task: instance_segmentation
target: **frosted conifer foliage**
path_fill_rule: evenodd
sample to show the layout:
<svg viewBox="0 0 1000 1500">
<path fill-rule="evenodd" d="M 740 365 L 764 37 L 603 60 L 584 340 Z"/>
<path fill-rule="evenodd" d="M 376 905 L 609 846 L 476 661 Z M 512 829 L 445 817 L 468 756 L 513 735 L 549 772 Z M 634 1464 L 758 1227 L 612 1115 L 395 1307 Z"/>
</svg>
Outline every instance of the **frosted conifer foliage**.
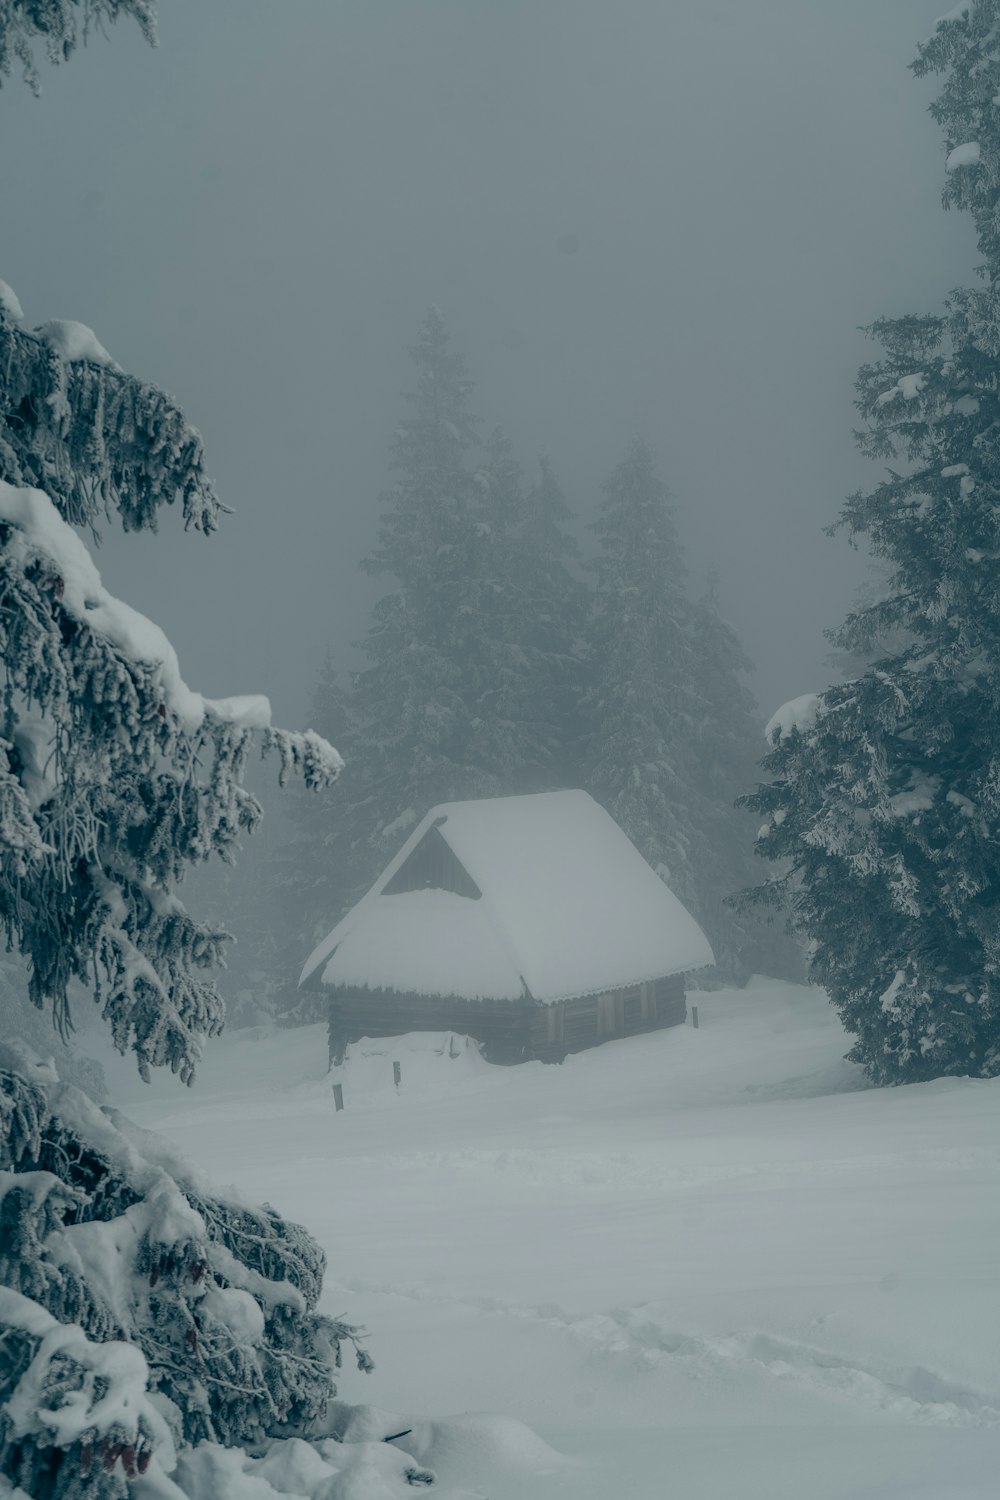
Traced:
<svg viewBox="0 0 1000 1500">
<path fill-rule="evenodd" d="M 913 66 L 918 74 L 945 70 L 945 87 L 932 111 L 946 129 L 946 202 L 973 213 L 984 259 L 982 287 L 955 291 L 941 315 L 881 320 L 869 330 L 885 353 L 860 370 L 857 385 L 861 451 L 889 465 L 882 483 L 847 500 L 841 520 L 886 566 L 885 595 L 851 613 L 834 641 L 861 661 L 884 642 L 876 661 L 853 680 L 786 707 L 769 725 L 768 783 L 747 802 L 764 817 L 757 846 L 765 857 L 787 862 L 785 872 L 757 891 L 758 900 L 790 903 L 793 920 L 812 945 L 812 973 L 826 986 L 856 1042 L 852 1054 L 878 1083 L 892 1083 L 952 1075 L 992 1076 L 1000 1073 L 1000 713 L 1000 470 L 997 450 L 1000 305 L 1000 251 L 995 208 L 1000 177 L 1000 133 L 994 100 L 1000 90 L 1000 3 L 980 0 L 941 21 Z"/>
<path fill-rule="evenodd" d="M 596 582 L 591 634 L 594 679 L 587 702 L 591 726 L 586 784 L 681 899 L 698 915 L 697 889 L 691 865 L 693 840 L 690 803 L 697 703 L 694 695 L 695 655 L 686 596 L 686 572 L 667 491 L 656 473 L 652 453 L 638 438 L 605 485 L 602 514 L 595 526 L 603 550 L 592 566 Z"/>
<path fill-rule="evenodd" d="M 126 16 L 136 20 L 148 42 L 155 44 L 155 24 L 156 8 L 154 0 L 0 0 L 0 80 L 9 74 L 15 60 L 21 64 L 25 79 L 37 94 L 39 85 L 34 56 L 34 47 L 41 43 L 49 62 L 56 63 L 68 59 L 81 41 L 85 42 L 92 31 L 103 29 L 105 24 Z"/>
<path fill-rule="evenodd" d="M 255 1445 L 261 1451 L 286 1431 L 322 1430 L 345 1343 L 354 1344 L 360 1369 L 372 1366 L 349 1326 L 316 1313 L 325 1257 L 305 1231 L 269 1210 L 228 1200 L 211 1191 L 165 1144 L 57 1079 L 54 1069 L 21 1047 L 0 1046 L 0 1381 L 0 1472 L 34 1498 L 111 1500 L 130 1492 L 130 1482 L 152 1470 L 160 1492 L 176 1500 L 183 1494 L 165 1477 L 180 1461 L 187 1476 L 212 1467 L 220 1447 Z"/>
<path fill-rule="evenodd" d="M 200 441 L 171 404 L 90 355 L 67 359 L 50 338 L 21 334 L 5 305 L 0 320 L 10 354 L 0 392 L 8 437 L 0 446 L 0 640 L 4 663 L 0 775 L 0 915 L 8 940 L 30 960 L 30 999 L 51 1009 L 61 1031 L 69 1026 L 68 985 L 78 979 L 97 995 L 120 1051 L 134 1050 L 142 1073 L 164 1063 L 189 1078 L 202 1043 L 222 1025 L 222 1007 L 212 977 L 227 936 L 190 918 L 175 890 L 187 866 L 215 855 L 231 860 L 241 835 L 256 827 L 260 807 L 241 784 L 255 736 L 281 756 L 283 775 L 295 768 L 316 788 L 336 778 L 341 759 L 319 736 L 274 730 L 266 698 L 208 701 L 185 686 L 173 648 L 157 626 L 106 592 L 87 549 L 65 516 L 85 523 L 115 506 L 128 526 L 154 525 L 157 505 L 181 496 L 189 523 L 208 530 L 218 509 L 202 467 Z M 29 478 L 46 481 L 56 498 L 23 483 Z"/>
<path fill-rule="evenodd" d="M 69 986 L 75 981 L 96 995 L 119 1050 L 134 1052 L 141 1072 L 166 1064 L 190 1081 L 204 1039 L 221 1028 L 222 1006 L 213 977 L 227 934 L 192 918 L 176 893 L 188 867 L 216 855 L 229 861 L 261 815 L 242 779 L 255 744 L 316 790 L 336 780 L 341 758 L 319 734 L 276 730 L 265 697 L 207 699 L 186 685 L 174 650 L 159 626 L 108 592 L 78 529 L 117 514 L 126 526 L 154 526 L 159 506 L 180 500 L 188 524 L 208 532 L 220 511 L 203 467 L 200 438 L 166 396 L 124 375 L 89 329 L 61 322 L 24 334 L 17 299 L 5 286 L 0 315 L 7 359 L 0 382 L 0 637 L 4 666 L 0 736 L 0 915 L 8 942 L 29 961 L 29 999 L 69 1030 Z M 178 1464 L 196 1493 L 219 1453 L 323 1424 L 348 1327 L 316 1314 L 324 1257 L 306 1233 L 270 1211 L 221 1199 L 159 1143 L 97 1106 L 22 1048 L 7 1046 L 0 1057 L 0 1485 L 14 1483 L 32 1497 L 121 1497 L 147 1470 L 166 1496 L 183 1494 L 167 1476 Z"/>
</svg>

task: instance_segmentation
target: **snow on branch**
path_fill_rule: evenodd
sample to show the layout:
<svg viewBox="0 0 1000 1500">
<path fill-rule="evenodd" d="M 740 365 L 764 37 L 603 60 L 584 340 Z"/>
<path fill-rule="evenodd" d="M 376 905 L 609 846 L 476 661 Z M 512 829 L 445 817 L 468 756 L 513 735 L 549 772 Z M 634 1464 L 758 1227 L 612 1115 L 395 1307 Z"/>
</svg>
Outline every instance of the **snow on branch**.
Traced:
<svg viewBox="0 0 1000 1500">
<path fill-rule="evenodd" d="M 4 282 L 0 308 L 0 477 L 13 484 L 40 487 L 51 497 L 61 515 L 73 524 L 95 526 L 101 516 L 117 509 L 126 530 L 156 529 L 158 508 L 180 500 L 186 526 L 208 533 L 216 528 L 221 505 L 205 470 L 202 438 L 168 395 L 122 371 L 86 325 L 70 321 L 51 321 L 32 333 L 20 326 L 20 303 Z"/>
<path fill-rule="evenodd" d="M 106 591 L 84 542 L 59 514 L 49 497 L 36 489 L 14 487 L 0 480 L 0 524 L 15 533 L 7 541 L 6 556 L 23 570 L 43 568 L 47 572 L 50 589 L 69 618 L 120 651 L 129 663 L 150 668 L 153 683 L 160 691 L 165 709 L 175 716 L 186 734 L 195 734 L 201 727 L 208 711 L 217 722 L 232 722 L 242 727 L 262 728 L 270 725 L 270 708 L 266 697 L 246 697 L 211 701 L 190 690 L 182 679 L 176 652 L 161 627 Z"/>
<path fill-rule="evenodd" d="M 220 964 L 227 933 L 195 923 L 172 891 L 190 865 L 217 856 L 232 862 L 242 836 L 253 831 L 262 816 L 258 802 L 242 785 L 253 740 L 280 758 L 282 781 L 294 771 L 314 790 L 335 781 L 343 763 L 336 751 L 315 733 L 295 734 L 272 727 L 269 702 L 261 695 L 210 700 L 186 686 L 172 643 L 158 626 L 106 590 L 86 546 L 44 492 L 0 482 L 0 584 L 7 607 L 0 617 L 0 642 L 5 668 L 0 767 L 0 923 L 31 963 L 30 996 L 41 1007 L 51 1006 L 60 1029 L 68 1028 L 67 986 L 79 978 L 97 993 L 119 1050 L 136 1052 L 141 1072 L 166 1064 L 190 1079 L 204 1039 L 221 1029 L 222 1005 L 209 972 Z"/>
<path fill-rule="evenodd" d="M 279 1433 L 323 1426 L 344 1342 L 355 1344 L 359 1369 L 370 1368 L 369 1356 L 357 1346 L 358 1330 L 316 1312 L 325 1264 L 323 1253 L 304 1230 L 273 1212 L 214 1192 L 168 1145 L 66 1085 L 23 1046 L 0 1045 L 0 1341 L 0 1470 L 31 1494 L 47 1493 L 48 1476 L 58 1468 L 70 1484 L 57 1494 L 91 1493 L 84 1480 L 99 1481 L 95 1500 L 113 1500 L 156 1454 L 164 1471 L 174 1471 L 174 1449 L 193 1444 L 258 1444 Z"/>
</svg>

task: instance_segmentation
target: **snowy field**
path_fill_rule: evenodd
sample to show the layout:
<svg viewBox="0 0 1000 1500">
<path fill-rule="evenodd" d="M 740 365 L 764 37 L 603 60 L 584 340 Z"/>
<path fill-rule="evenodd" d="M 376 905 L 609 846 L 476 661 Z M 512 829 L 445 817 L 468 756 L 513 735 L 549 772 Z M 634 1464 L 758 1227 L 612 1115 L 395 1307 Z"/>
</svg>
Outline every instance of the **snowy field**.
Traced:
<svg viewBox="0 0 1000 1500">
<path fill-rule="evenodd" d="M 554 1066 L 488 1067 L 459 1040 L 439 1036 L 360 1044 L 340 1072 L 346 1108 L 335 1114 L 323 1030 L 233 1032 L 211 1045 L 193 1091 L 165 1077 L 145 1088 L 121 1060 L 107 1065 L 114 1101 L 142 1125 L 159 1130 L 211 1175 L 307 1224 L 329 1255 L 324 1309 L 366 1326 L 375 1374 L 344 1373 L 342 1399 L 379 1408 L 355 1419 L 375 1437 L 414 1425 L 403 1446 L 438 1472 L 437 1494 L 505 1500 L 731 1500 L 994 1500 L 1000 1464 L 1000 1082 L 952 1081 L 873 1091 L 842 1057 L 848 1043 L 821 992 L 760 980 L 746 991 L 695 995 L 702 1024 L 612 1043 Z"/>
</svg>

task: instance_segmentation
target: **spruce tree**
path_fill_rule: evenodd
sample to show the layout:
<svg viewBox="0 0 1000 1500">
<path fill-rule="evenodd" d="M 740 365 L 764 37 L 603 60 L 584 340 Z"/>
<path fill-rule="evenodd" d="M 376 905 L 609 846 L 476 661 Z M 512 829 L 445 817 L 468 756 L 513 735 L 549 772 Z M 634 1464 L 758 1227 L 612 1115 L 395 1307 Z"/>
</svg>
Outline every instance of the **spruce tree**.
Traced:
<svg viewBox="0 0 1000 1500">
<path fill-rule="evenodd" d="M 690 600 L 687 573 L 668 492 L 658 477 L 650 448 L 638 438 L 605 486 L 602 514 L 595 526 L 602 550 L 591 566 L 596 582 L 590 631 L 590 684 L 583 701 L 589 729 L 584 770 L 586 786 L 609 810 L 650 863 L 703 925 L 716 953 L 716 978 L 742 984 L 756 968 L 787 974 L 797 966 L 785 942 L 756 919 L 735 911 L 726 899 L 749 878 L 746 817 L 732 806 L 754 763 L 759 736 L 755 702 L 745 680 L 751 666 L 732 627 L 722 619 L 714 582 L 697 603 Z"/>
<path fill-rule="evenodd" d="M 586 759 L 587 785 L 678 896 L 698 915 L 698 893 L 692 861 L 698 834 L 691 820 L 690 792 L 694 767 L 698 704 L 694 692 L 696 657 L 686 594 L 687 573 L 666 488 L 658 477 L 650 448 L 639 438 L 605 484 L 601 517 L 594 525 L 602 550 L 592 565 L 595 587 L 590 634 L 593 678 L 586 701 L 591 728 Z"/>
<path fill-rule="evenodd" d="M 463 675 L 474 716 L 470 758 L 495 772 L 504 793 L 532 792 L 565 785 L 575 747 L 576 729 L 573 718 L 579 675 L 578 642 L 584 616 L 583 590 L 566 565 L 573 546 L 562 527 L 569 513 L 548 462 L 543 463 L 539 483 L 529 490 L 507 435 L 497 429 L 487 444 L 484 463 L 478 472 L 473 551 L 465 573 L 466 616 L 469 621 Z"/>
<path fill-rule="evenodd" d="M 0 776 L 0 915 L 9 945 L 28 959 L 31 1002 L 52 1012 L 59 1031 L 70 1028 L 70 984 L 77 980 L 95 993 L 119 1050 L 135 1052 L 141 1072 L 165 1064 L 190 1078 L 204 1040 L 222 1027 L 222 1006 L 212 976 L 225 948 L 226 932 L 193 920 L 175 892 L 186 868 L 216 856 L 229 860 L 259 821 L 260 807 L 242 783 L 254 741 L 280 755 L 283 773 L 299 768 L 311 786 L 334 780 L 341 760 L 320 737 L 274 730 L 265 699 L 206 700 L 183 683 L 174 650 L 159 628 L 108 593 L 76 529 L 119 515 L 126 528 L 154 527 L 161 507 L 180 499 L 186 524 L 206 532 L 215 528 L 220 507 L 204 470 L 201 440 L 168 397 L 120 371 L 83 325 L 49 323 L 33 334 L 20 326 L 7 303 L 0 304 L 0 566 L 5 604 L 0 623 L 5 671 Z"/>
<path fill-rule="evenodd" d="M 353 679 L 353 695 L 364 762 L 363 778 L 351 783 L 350 805 L 368 825 L 368 878 L 372 878 L 405 831 L 434 803 L 461 795 L 487 795 L 497 789 L 498 781 L 468 761 L 473 714 L 461 678 L 466 631 L 471 628 L 464 575 L 476 543 L 470 455 L 476 439 L 476 422 L 469 408 L 471 385 L 462 358 L 453 353 L 440 311 L 432 308 L 411 351 L 418 375 L 409 415 L 399 423 L 391 450 L 397 480 L 383 500 L 377 545 L 364 565 L 369 573 L 390 578 L 392 589 L 375 604 L 370 627 L 362 643 L 366 663 Z"/>
<path fill-rule="evenodd" d="M 590 605 L 589 589 L 580 573 L 580 549 L 569 528 L 573 515 L 548 457 L 541 457 L 537 480 L 529 491 L 523 536 L 526 604 L 524 614 L 525 636 L 538 664 L 531 681 L 539 716 L 546 716 L 551 727 L 550 786 L 578 785 L 582 772 L 584 726 L 580 711 L 581 696 L 586 683 L 587 624 Z"/>
<path fill-rule="evenodd" d="M 3 1008 L 18 1033 L 25 1001 L 47 1013 L 64 1038 L 71 1029 L 71 986 L 93 993 L 119 1050 L 133 1053 L 143 1075 L 166 1064 L 190 1081 L 204 1041 L 222 1027 L 222 1005 L 213 977 L 227 934 L 190 916 L 176 890 L 187 869 L 216 856 L 229 861 L 261 813 L 242 781 L 255 742 L 318 789 L 337 778 L 341 758 L 320 736 L 275 730 L 265 698 L 207 700 L 185 685 L 171 644 L 157 626 L 107 592 L 78 530 L 119 516 L 125 526 L 155 528 L 160 509 L 179 500 L 187 525 L 209 533 L 221 510 L 204 468 L 201 440 L 169 397 L 123 373 L 84 325 L 53 322 L 27 332 L 15 295 L 0 287 L 0 628 L 4 665 L 0 743 L 0 914 L 8 944 L 27 961 L 26 1000 Z M 120 1497 L 146 1469 L 170 1492 L 167 1470 L 196 1477 L 216 1452 L 268 1444 L 292 1428 L 322 1427 L 347 1327 L 316 1313 L 323 1254 L 297 1225 L 211 1195 L 154 1140 L 108 1116 L 14 1038 L 0 1048 L 0 1481 L 35 1497 Z"/>
<path fill-rule="evenodd" d="M 462 359 L 452 352 L 441 314 L 432 309 L 411 352 L 418 372 L 409 415 L 399 426 L 391 450 L 397 481 L 384 499 L 378 544 L 365 567 L 390 581 L 390 590 L 376 605 L 363 643 L 366 663 L 353 677 L 350 699 L 359 773 L 349 771 L 343 787 L 344 824 L 337 843 L 357 853 L 358 895 L 398 846 L 409 827 L 437 802 L 543 789 L 565 783 L 566 748 L 576 736 L 572 721 L 582 604 L 580 587 L 568 570 L 572 547 L 564 532 L 565 506 L 548 466 L 539 487 L 529 490 L 506 435 L 495 431 L 481 453 L 470 405 L 471 386 Z"/>
<path fill-rule="evenodd" d="M 789 903 L 794 923 L 812 944 L 811 972 L 828 990 L 855 1042 L 851 1055 L 881 1084 L 960 1074 L 1000 1074 L 1000 862 L 996 853 L 1000 810 L 1000 488 L 996 436 L 1000 407 L 1000 250 L 995 213 L 1000 170 L 998 0 L 980 0 L 943 19 L 914 62 L 915 73 L 945 72 L 944 90 L 932 110 L 945 129 L 946 202 L 973 214 L 984 259 L 982 286 L 954 291 L 941 315 L 880 320 L 869 330 L 884 356 L 861 369 L 857 383 L 861 451 L 890 465 L 881 483 L 848 499 L 840 520 L 889 570 L 884 597 L 853 612 L 835 638 L 840 648 L 862 658 L 880 640 L 889 649 L 854 680 L 786 706 L 769 725 L 768 784 L 747 801 L 766 818 L 757 843 L 765 857 L 786 861 L 786 869 L 757 892 L 757 900 Z"/>
</svg>

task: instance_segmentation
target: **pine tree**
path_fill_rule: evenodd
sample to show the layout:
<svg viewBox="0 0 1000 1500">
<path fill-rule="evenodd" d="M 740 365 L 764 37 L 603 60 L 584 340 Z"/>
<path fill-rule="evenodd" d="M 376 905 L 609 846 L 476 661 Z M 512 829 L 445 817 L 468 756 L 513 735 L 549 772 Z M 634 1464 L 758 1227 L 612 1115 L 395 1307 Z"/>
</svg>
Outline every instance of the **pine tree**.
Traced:
<svg viewBox="0 0 1000 1500">
<path fill-rule="evenodd" d="M 217 855 L 232 860 L 241 836 L 256 827 L 261 809 L 241 783 L 255 738 L 316 787 L 336 778 L 340 759 L 317 735 L 293 735 L 271 728 L 266 699 L 206 700 L 183 684 L 174 650 L 158 627 L 108 594 L 74 526 L 92 526 L 117 511 L 126 528 L 155 527 L 159 508 L 180 498 L 186 524 L 207 532 L 216 526 L 219 505 L 204 470 L 200 438 L 165 395 L 122 373 L 82 324 L 49 324 L 31 334 L 0 304 L 0 576 L 5 604 L 0 623 L 5 670 L 0 775 L 0 917 L 9 943 L 29 961 L 31 1002 L 52 1012 L 60 1032 L 70 1027 L 69 986 L 76 979 L 95 992 L 119 1050 L 135 1052 L 141 1072 L 166 1064 L 190 1078 L 204 1038 L 220 1030 L 223 1009 L 211 973 L 221 957 L 227 934 L 193 920 L 175 893 L 186 868 Z"/>
<path fill-rule="evenodd" d="M 756 968 L 785 973 L 795 970 L 795 958 L 782 939 L 729 905 L 727 898 L 749 878 L 746 819 L 732 805 L 753 766 L 759 741 L 755 704 L 745 679 L 751 667 L 734 631 L 720 616 L 716 585 L 711 582 L 702 600 L 693 604 L 671 504 L 647 444 L 638 439 L 604 487 L 605 503 L 596 528 L 603 550 L 592 565 L 596 583 L 590 638 L 591 684 L 584 699 L 590 727 L 585 766 L 586 785 L 609 810 L 651 864 L 703 925 L 716 953 L 716 978 L 742 984 Z"/>
<path fill-rule="evenodd" d="M 690 798 L 697 728 L 697 704 L 693 691 L 697 665 L 686 594 L 687 574 L 667 491 L 658 477 L 649 447 L 639 438 L 605 485 L 601 517 L 594 526 L 602 549 L 592 566 L 596 584 L 591 632 L 594 681 L 587 698 L 591 728 L 587 759 L 587 785 L 679 897 L 697 913 L 698 905 L 692 858 L 698 834 L 690 819 Z"/>
<path fill-rule="evenodd" d="M 551 728 L 550 786 L 577 786 L 582 774 L 584 727 L 579 708 L 586 681 L 586 636 L 590 602 L 589 591 L 579 571 L 580 548 L 568 528 L 573 516 L 550 461 L 545 456 L 540 461 L 538 478 L 529 493 L 523 537 L 526 603 L 524 613 L 525 638 L 536 656 L 537 668 L 531 682 L 539 716 L 547 715 Z"/>
<path fill-rule="evenodd" d="M 372 880 L 412 823 L 437 802 L 539 789 L 561 784 L 579 663 L 576 654 L 582 609 L 580 589 L 567 569 L 571 546 L 563 531 L 564 505 L 548 467 L 541 487 L 529 491 L 506 435 L 494 432 L 477 463 L 477 425 L 469 406 L 471 387 L 462 358 L 452 353 L 440 313 L 432 309 L 411 352 L 418 372 L 411 414 L 398 428 L 391 452 L 398 479 L 384 500 L 379 540 L 366 568 L 391 580 L 391 590 L 377 603 L 363 646 L 367 663 L 354 675 L 350 699 L 361 771 L 344 782 L 344 825 L 338 842 L 358 853 L 357 873 Z"/>
<path fill-rule="evenodd" d="M 848 499 L 841 520 L 889 569 L 885 596 L 849 615 L 835 643 L 860 658 L 880 640 L 890 648 L 854 680 L 785 707 L 770 724 L 769 784 L 747 801 L 767 818 L 757 843 L 764 856 L 787 861 L 787 869 L 757 892 L 758 900 L 790 903 L 794 922 L 812 945 L 811 972 L 828 990 L 855 1042 L 851 1055 L 881 1084 L 960 1074 L 1000 1074 L 1000 862 L 996 854 L 1000 803 L 1000 537 L 996 432 L 1000 409 L 1000 250 L 995 213 L 1000 172 L 1000 129 L 993 101 L 1000 87 L 999 0 L 980 0 L 941 21 L 913 65 L 918 75 L 946 70 L 945 88 L 932 110 L 946 130 L 946 202 L 973 213 L 984 258 L 983 287 L 954 291 L 942 315 L 880 320 L 870 330 L 885 356 L 861 369 L 857 384 L 861 451 L 891 465 L 883 482 Z"/>
<path fill-rule="evenodd" d="M 460 795 L 489 794 L 498 782 L 467 761 L 473 715 L 463 691 L 461 667 L 465 631 L 469 628 L 464 572 L 474 546 L 473 485 L 470 458 L 477 427 L 468 405 L 471 387 L 462 358 L 452 353 L 441 313 L 432 308 L 411 351 L 417 370 L 417 389 L 410 399 L 413 412 L 398 425 L 391 454 L 398 479 L 383 501 L 377 546 L 365 564 L 367 571 L 392 579 L 392 589 L 376 603 L 363 647 L 367 663 L 354 677 L 353 694 L 365 771 L 351 786 L 349 818 L 357 811 L 369 830 L 368 878 L 372 879 L 403 833 L 431 804 Z"/>
<path fill-rule="evenodd" d="M 212 531 L 221 510 L 204 470 L 201 440 L 169 398 L 121 372 L 91 332 L 80 324 L 52 323 L 28 333 L 12 291 L 0 287 L 0 632 L 5 670 L 0 743 L 0 913 L 8 943 L 28 961 L 27 998 L 68 1034 L 71 984 L 83 985 L 97 998 L 119 1051 L 134 1053 L 141 1073 L 166 1064 L 190 1081 L 204 1040 L 222 1027 L 222 1005 L 212 975 L 227 934 L 190 916 L 176 893 L 186 869 L 217 855 L 228 861 L 261 812 L 242 781 L 254 741 L 317 789 L 337 778 L 340 757 L 321 737 L 273 729 L 266 698 L 206 700 L 183 683 L 174 651 L 158 627 L 107 592 L 77 529 L 119 516 L 125 526 L 154 528 L 161 506 L 180 500 L 187 525 Z M 15 1484 L 34 1497 L 120 1496 L 151 1464 L 162 1489 L 179 1449 L 184 1466 L 207 1462 L 204 1446 L 266 1444 L 291 1427 L 322 1423 L 347 1327 L 315 1314 L 324 1258 L 307 1234 L 276 1216 L 215 1199 L 170 1159 L 163 1146 L 109 1117 L 18 1044 L 0 1055 L 0 1485 Z"/>
<path fill-rule="evenodd" d="M 487 444 L 485 462 L 478 472 L 473 549 L 464 574 L 467 627 L 463 655 L 463 682 L 474 714 L 469 759 L 496 774 L 503 793 L 533 792 L 564 785 L 577 734 L 573 717 L 580 669 L 577 648 L 584 613 L 583 588 L 570 574 L 566 560 L 573 548 L 561 527 L 568 512 L 549 464 L 543 463 L 540 483 L 529 491 L 507 435 L 497 429 Z"/>
</svg>

